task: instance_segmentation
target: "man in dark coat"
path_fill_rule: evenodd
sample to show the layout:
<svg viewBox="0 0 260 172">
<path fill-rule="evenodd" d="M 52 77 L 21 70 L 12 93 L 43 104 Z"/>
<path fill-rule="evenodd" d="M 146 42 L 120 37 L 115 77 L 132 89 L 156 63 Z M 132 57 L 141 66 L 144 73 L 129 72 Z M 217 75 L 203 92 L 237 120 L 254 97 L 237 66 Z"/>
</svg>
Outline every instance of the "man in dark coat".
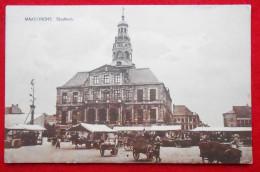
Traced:
<svg viewBox="0 0 260 172">
<path fill-rule="evenodd" d="M 157 136 L 154 143 L 154 148 L 156 160 L 156 164 L 158 161 L 159 159 L 159 162 L 161 162 L 160 153 L 160 138 L 161 137 Z"/>
</svg>

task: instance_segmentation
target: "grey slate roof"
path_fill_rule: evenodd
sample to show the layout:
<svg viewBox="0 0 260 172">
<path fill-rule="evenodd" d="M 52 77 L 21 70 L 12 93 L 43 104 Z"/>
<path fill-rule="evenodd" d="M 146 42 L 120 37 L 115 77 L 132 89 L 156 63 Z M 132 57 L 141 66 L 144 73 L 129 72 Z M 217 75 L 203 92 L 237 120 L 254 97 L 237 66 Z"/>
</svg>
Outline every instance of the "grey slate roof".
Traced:
<svg viewBox="0 0 260 172">
<path fill-rule="evenodd" d="M 145 83 L 157 83 L 159 82 L 155 75 L 153 73 L 149 68 L 140 68 L 138 69 L 130 69 L 129 72 L 129 78 L 131 82 L 132 83 L 136 84 Z"/>
<path fill-rule="evenodd" d="M 89 73 L 87 72 L 79 72 L 71 78 L 68 82 L 63 85 L 63 87 L 69 87 L 78 86 L 82 86 L 89 76 Z"/>
<path fill-rule="evenodd" d="M 158 79 L 156 77 L 153 73 L 149 68 L 140 68 L 138 69 L 130 69 L 129 72 L 129 77 L 130 83 L 135 84 L 140 84 L 155 83 L 159 83 Z M 84 85 L 85 81 L 87 80 L 89 76 L 89 72 L 78 72 L 77 74 L 72 77 L 69 81 L 62 86 L 63 87 L 75 87 Z"/>
<path fill-rule="evenodd" d="M 238 118 L 251 118 L 251 107 L 247 106 L 233 106 L 233 109 L 237 115 Z"/>
<path fill-rule="evenodd" d="M 251 106 L 250 108 L 247 104 L 247 106 L 233 106 L 232 110 L 229 111 L 223 114 L 223 115 L 228 114 L 232 114 L 230 113 L 235 114 L 237 115 L 237 118 L 251 118 Z"/>
<path fill-rule="evenodd" d="M 189 111 L 191 110 L 189 109 L 184 105 L 174 105 L 173 111 L 173 115 L 193 115 L 193 112 Z"/>
</svg>

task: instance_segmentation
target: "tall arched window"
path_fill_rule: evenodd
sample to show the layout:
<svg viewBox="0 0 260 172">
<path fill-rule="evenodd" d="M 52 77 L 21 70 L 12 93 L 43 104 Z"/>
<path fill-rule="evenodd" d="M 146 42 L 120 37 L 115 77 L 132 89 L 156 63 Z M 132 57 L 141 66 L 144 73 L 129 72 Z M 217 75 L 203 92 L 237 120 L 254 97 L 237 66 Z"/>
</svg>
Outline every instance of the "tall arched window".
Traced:
<svg viewBox="0 0 260 172">
<path fill-rule="evenodd" d="M 117 54 L 117 56 L 119 59 L 123 57 L 123 53 L 120 51 L 118 51 Z"/>
<path fill-rule="evenodd" d="M 128 60 L 129 58 L 129 53 L 130 52 L 126 51 L 125 50 L 124 55 Z"/>
</svg>

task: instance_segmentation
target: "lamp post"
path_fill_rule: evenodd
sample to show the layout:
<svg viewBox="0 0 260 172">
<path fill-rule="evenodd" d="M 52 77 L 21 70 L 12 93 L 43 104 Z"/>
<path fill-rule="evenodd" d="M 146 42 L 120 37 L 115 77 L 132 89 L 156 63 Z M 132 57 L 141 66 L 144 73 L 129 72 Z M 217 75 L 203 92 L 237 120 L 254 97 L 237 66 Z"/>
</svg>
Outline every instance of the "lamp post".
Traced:
<svg viewBox="0 0 260 172">
<path fill-rule="evenodd" d="M 34 96 L 34 88 L 35 82 L 34 84 L 34 79 L 31 80 L 31 84 L 32 88 L 31 86 L 32 92 L 32 94 L 28 94 L 32 97 L 31 102 L 32 100 L 32 105 L 30 105 L 31 111 L 31 119 L 30 124 L 33 125 L 34 123 L 34 111 L 35 107 L 34 103 L 36 99 Z"/>
</svg>

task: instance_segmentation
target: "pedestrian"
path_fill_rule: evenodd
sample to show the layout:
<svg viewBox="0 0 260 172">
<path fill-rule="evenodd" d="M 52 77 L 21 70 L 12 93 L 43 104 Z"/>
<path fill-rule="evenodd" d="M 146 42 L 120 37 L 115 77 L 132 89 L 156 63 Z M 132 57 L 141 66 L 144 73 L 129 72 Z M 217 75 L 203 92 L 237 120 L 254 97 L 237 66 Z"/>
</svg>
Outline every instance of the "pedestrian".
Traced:
<svg viewBox="0 0 260 172">
<path fill-rule="evenodd" d="M 160 138 L 161 137 L 157 136 L 154 143 L 154 148 L 156 160 L 156 162 L 157 164 L 159 159 L 159 162 L 161 162 L 160 153 Z"/>
<path fill-rule="evenodd" d="M 234 134 L 233 138 L 234 136 L 234 138 L 233 142 L 230 144 L 235 144 L 237 149 L 238 148 L 239 148 L 240 145 L 239 144 L 240 141 L 239 136 L 238 134 Z"/>
<path fill-rule="evenodd" d="M 56 148 L 60 148 L 60 139 L 57 138 L 56 144 Z"/>
</svg>

